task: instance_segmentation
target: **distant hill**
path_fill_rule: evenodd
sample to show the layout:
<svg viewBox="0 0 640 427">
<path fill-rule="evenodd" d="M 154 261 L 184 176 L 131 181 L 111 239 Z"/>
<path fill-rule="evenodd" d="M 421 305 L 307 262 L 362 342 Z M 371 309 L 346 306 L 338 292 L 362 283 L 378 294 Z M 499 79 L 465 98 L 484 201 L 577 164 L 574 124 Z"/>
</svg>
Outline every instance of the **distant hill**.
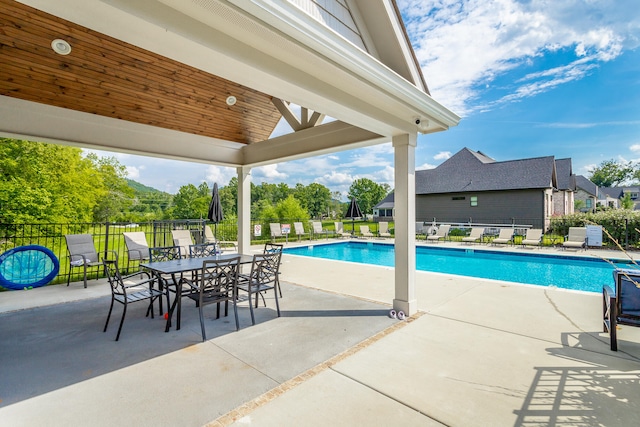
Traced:
<svg viewBox="0 0 640 427">
<path fill-rule="evenodd" d="M 136 194 L 149 193 L 160 193 L 169 194 L 151 187 L 147 186 L 136 181 L 130 179 L 126 179 L 127 182 L 129 186 L 133 189 Z"/>
</svg>

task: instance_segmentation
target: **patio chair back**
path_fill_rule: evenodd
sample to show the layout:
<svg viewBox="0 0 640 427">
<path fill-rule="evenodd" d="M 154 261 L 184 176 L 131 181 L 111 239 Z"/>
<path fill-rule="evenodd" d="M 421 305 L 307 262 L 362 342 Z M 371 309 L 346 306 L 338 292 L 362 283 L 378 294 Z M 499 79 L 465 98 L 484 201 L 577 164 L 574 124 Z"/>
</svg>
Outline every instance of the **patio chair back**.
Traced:
<svg viewBox="0 0 640 427">
<path fill-rule="evenodd" d="M 88 234 L 72 234 L 70 235 L 65 235 L 65 238 L 69 255 L 70 268 L 68 274 L 67 286 L 69 286 L 72 268 L 82 267 L 84 271 L 83 277 L 85 289 L 87 286 L 87 267 L 96 267 L 101 265 L 98 254 L 95 248 L 92 235 Z M 98 272 L 96 268 L 96 280 L 98 277 Z"/>
<path fill-rule="evenodd" d="M 603 286 L 603 314 L 604 332 L 608 332 L 610 336 L 610 347 L 612 351 L 617 351 L 617 325 L 620 324 L 630 326 L 640 327 L 640 270 L 634 269 L 616 269 L 613 273 L 615 285 L 615 294 L 612 288 L 607 285 Z"/>
<path fill-rule="evenodd" d="M 369 226 L 365 225 L 361 225 L 360 228 L 360 234 L 364 237 L 373 237 L 373 233 L 370 232 Z"/>
<path fill-rule="evenodd" d="M 202 243 L 216 243 L 216 238 L 214 234 L 209 225 L 205 225 L 204 230 L 204 242 Z"/>
<path fill-rule="evenodd" d="M 192 258 L 198 258 L 214 256 L 218 255 L 219 253 L 216 243 L 203 243 L 201 244 L 189 245 L 189 256 Z"/>
<path fill-rule="evenodd" d="M 180 280 L 180 286 L 188 285 L 191 292 L 187 294 L 187 297 L 195 301 L 199 311 L 202 338 L 203 342 L 206 341 L 206 334 L 204 322 L 203 308 L 208 305 L 217 304 L 217 319 L 220 315 L 220 304 L 225 303 L 225 317 L 228 313 L 228 304 L 231 303 L 233 307 L 236 326 L 236 330 L 239 330 L 239 323 L 237 307 L 237 289 L 239 274 L 239 264 L 240 256 L 236 256 L 228 259 L 220 260 L 208 260 L 204 261 L 200 274 L 196 274 L 196 280 L 184 278 Z"/>
<path fill-rule="evenodd" d="M 379 229 L 378 233 L 380 237 L 390 237 L 391 235 L 388 228 L 388 222 L 379 222 Z"/>
<path fill-rule="evenodd" d="M 126 248 L 127 246 L 128 258 L 130 260 L 145 260 L 149 259 L 149 247 L 147 242 L 145 232 L 123 232 Z"/>
<path fill-rule="evenodd" d="M 270 223 L 270 234 L 272 238 L 283 237 L 282 231 L 280 223 Z"/>
<path fill-rule="evenodd" d="M 521 243 L 526 246 L 527 245 L 535 245 L 539 246 L 541 244 L 542 240 L 542 229 L 527 229 L 526 235 L 525 236 Z"/>
<path fill-rule="evenodd" d="M 118 265 L 117 252 L 111 251 L 113 255 L 110 259 L 104 258 L 102 262 L 111 288 L 111 302 L 108 314 L 103 331 L 106 332 L 107 330 L 114 303 L 117 302 L 124 305 L 123 311 L 115 341 L 118 341 L 120 336 L 126 313 L 128 304 L 143 301 L 148 301 L 149 305 L 147 311 L 147 317 L 151 311 L 151 317 L 154 318 L 153 302 L 164 294 L 161 291 L 153 288 L 153 281 L 148 273 L 144 272 L 138 272 L 128 276 L 123 277 L 119 270 Z"/>
<path fill-rule="evenodd" d="M 297 236 L 299 241 L 300 237 L 307 234 L 304 229 L 303 223 L 301 222 L 294 222 L 294 230 Z"/>
<path fill-rule="evenodd" d="M 427 234 L 426 236 L 426 240 L 429 241 L 438 241 L 443 238 L 443 240 L 447 238 L 450 231 L 451 225 L 447 224 L 443 224 L 437 229 L 435 234 Z"/>
<path fill-rule="evenodd" d="M 266 302 L 262 293 L 272 289 L 274 290 L 274 294 L 278 317 L 280 317 L 278 294 L 276 290 L 278 286 L 278 277 L 281 260 L 282 252 L 275 252 L 271 253 L 258 254 L 254 255 L 250 274 L 240 276 L 237 290 L 247 292 L 252 321 L 255 326 L 255 318 L 252 301 L 253 295 L 255 295 L 255 308 L 258 308 L 258 294 L 262 299 L 266 307 Z"/>
<path fill-rule="evenodd" d="M 193 243 L 192 236 L 190 230 L 172 230 L 172 234 L 174 246 L 178 246 L 181 248 L 181 252 L 182 256 L 188 256 L 189 252 L 189 248 Z"/>
<path fill-rule="evenodd" d="M 312 224 L 314 234 L 320 234 L 325 232 L 325 230 L 323 230 L 322 223 L 317 221 L 313 221 Z"/>
<path fill-rule="evenodd" d="M 182 259 L 182 247 L 178 246 L 169 246 L 167 247 L 161 247 L 149 248 L 149 258 L 151 262 L 169 261 L 171 260 Z"/>
</svg>

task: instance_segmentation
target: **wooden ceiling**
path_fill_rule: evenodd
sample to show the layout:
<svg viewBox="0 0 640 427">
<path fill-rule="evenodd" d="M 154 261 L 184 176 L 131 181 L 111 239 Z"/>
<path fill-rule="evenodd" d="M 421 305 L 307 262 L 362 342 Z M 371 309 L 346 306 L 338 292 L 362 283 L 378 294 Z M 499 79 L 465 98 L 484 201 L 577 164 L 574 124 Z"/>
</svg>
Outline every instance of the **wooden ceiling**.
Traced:
<svg viewBox="0 0 640 427">
<path fill-rule="evenodd" d="M 175 61 L 10 0 L 0 0 L 0 94 L 21 99 L 118 119 L 245 144 L 267 140 L 281 117 L 270 96 Z M 53 39 L 65 39 L 72 47 L 71 54 L 64 56 L 56 54 L 50 46 Z M 235 96 L 238 102 L 232 106 L 226 105 L 227 96 Z"/>
</svg>

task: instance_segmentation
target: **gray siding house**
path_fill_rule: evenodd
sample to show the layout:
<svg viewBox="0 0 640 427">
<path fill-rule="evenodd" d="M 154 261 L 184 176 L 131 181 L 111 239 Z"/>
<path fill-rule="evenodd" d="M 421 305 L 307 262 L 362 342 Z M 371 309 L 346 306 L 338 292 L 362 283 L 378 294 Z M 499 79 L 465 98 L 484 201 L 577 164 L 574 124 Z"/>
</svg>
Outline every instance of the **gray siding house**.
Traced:
<svg viewBox="0 0 640 427">
<path fill-rule="evenodd" d="M 555 160 L 553 156 L 507 161 L 496 161 L 481 152 L 464 148 L 453 156 L 434 169 L 417 171 L 415 175 L 416 199 L 416 221 L 433 222 L 509 224 L 515 223 L 544 229 L 548 228 L 551 216 L 558 214 L 573 213 L 573 194 L 575 190 L 575 178 L 572 174 L 571 159 Z M 391 220 L 394 197 L 392 192 L 374 208 L 374 216 L 376 220 Z"/>
<path fill-rule="evenodd" d="M 585 177 L 581 175 L 575 176 L 576 190 L 574 198 L 575 201 L 581 201 L 579 209 L 582 212 L 591 212 L 595 210 L 598 198 L 598 186 Z"/>
</svg>

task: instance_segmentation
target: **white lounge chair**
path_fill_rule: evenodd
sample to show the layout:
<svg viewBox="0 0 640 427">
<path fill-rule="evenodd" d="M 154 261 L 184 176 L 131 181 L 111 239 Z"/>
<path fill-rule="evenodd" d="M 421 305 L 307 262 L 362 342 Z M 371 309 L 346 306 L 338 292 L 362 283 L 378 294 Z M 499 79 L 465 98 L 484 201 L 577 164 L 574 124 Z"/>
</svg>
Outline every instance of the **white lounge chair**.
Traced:
<svg viewBox="0 0 640 427">
<path fill-rule="evenodd" d="M 337 237 L 346 237 L 350 238 L 352 237 L 351 233 L 347 233 L 344 231 L 344 227 L 342 222 L 336 222 L 334 223 L 335 229 L 335 233 Z"/>
<path fill-rule="evenodd" d="M 563 243 L 563 249 L 570 248 L 574 248 L 578 249 L 581 248 L 586 250 L 586 227 L 569 227 L 569 234 L 565 237 L 565 241 Z"/>
<path fill-rule="evenodd" d="M 543 234 L 541 229 L 528 229 L 525 236 L 521 243 L 523 247 L 524 246 L 536 246 L 540 247 L 542 242 L 542 234 Z"/>
<path fill-rule="evenodd" d="M 192 239 L 191 230 L 176 229 L 172 230 L 172 234 L 174 245 L 180 247 L 180 253 L 181 257 L 189 257 L 190 251 L 190 246 L 194 243 Z"/>
<path fill-rule="evenodd" d="M 222 252 L 238 252 L 237 247 L 237 242 L 231 241 L 223 241 L 217 240 L 215 236 L 210 227 L 210 226 L 206 225 L 204 229 L 205 231 L 204 243 L 214 243 L 217 245 L 217 249 Z"/>
<path fill-rule="evenodd" d="M 380 222 L 379 224 L 379 228 L 378 235 L 381 237 L 392 237 L 390 232 L 389 231 L 388 226 L 388 222 Z"/>
<path fill-rule="evenodd" d="M 328 240 L 328 230 L 327 230 L 322 227 L 322 223 L 318 221 L 313 221 L 315 222 L 312 222 L 313 231 L 313 235 L 325 234 L 325 236 Z"/>
<path fill-rule="evenodd" d="M 451 226 L 447 224 L 442 224 L 437 230 L 436 234 L 426 236 L 426 241 L 439 242 L 441 239 L 445 241 L 448 236 Z"/>
<path fill-rule="evenodd" d="M 473 243 L 481 241 L 482 238 L 484 233 L 484 228 L 482 227 L 472 227 L 471 231 L 469 236 L 465 237 L 462 238 L 462 242 L 467 243 Z"/>
<path fill-rule="evenodd" d="M 512 228 L 501 228 L 498 237 L 495 238 L 491 243 L 495 245 L 500 244 L 512 244 L 513 242 L 514 229 Z"/>
<path fill-rule="evenodd" d="M 288 243 L 288 233 L 283 233 L 283 228 L 281 224 L 279 223 L 270 223 L 270 233 L 272 241 L 273 242 L 275 242 L 277 238 L 285 238 L 286 243 Z"/>
<path fill-rule="evenodd" d="M 296 235 L 298 239 L 299 242 L 301 238 L 303 236 L 305 236 L 309 234 L 306 232 L 305 231 L 302 222 L 294 222 L 294 230 Z"/>
<path fill-rule="evenodd" d="M 366 238 L 370 238 L 374 237 L 374 234 L 370 232 L 369 226 L 363 225 L 361 225 L 360 228 L 360 232 L 361 236 Z"/>
</svg>

